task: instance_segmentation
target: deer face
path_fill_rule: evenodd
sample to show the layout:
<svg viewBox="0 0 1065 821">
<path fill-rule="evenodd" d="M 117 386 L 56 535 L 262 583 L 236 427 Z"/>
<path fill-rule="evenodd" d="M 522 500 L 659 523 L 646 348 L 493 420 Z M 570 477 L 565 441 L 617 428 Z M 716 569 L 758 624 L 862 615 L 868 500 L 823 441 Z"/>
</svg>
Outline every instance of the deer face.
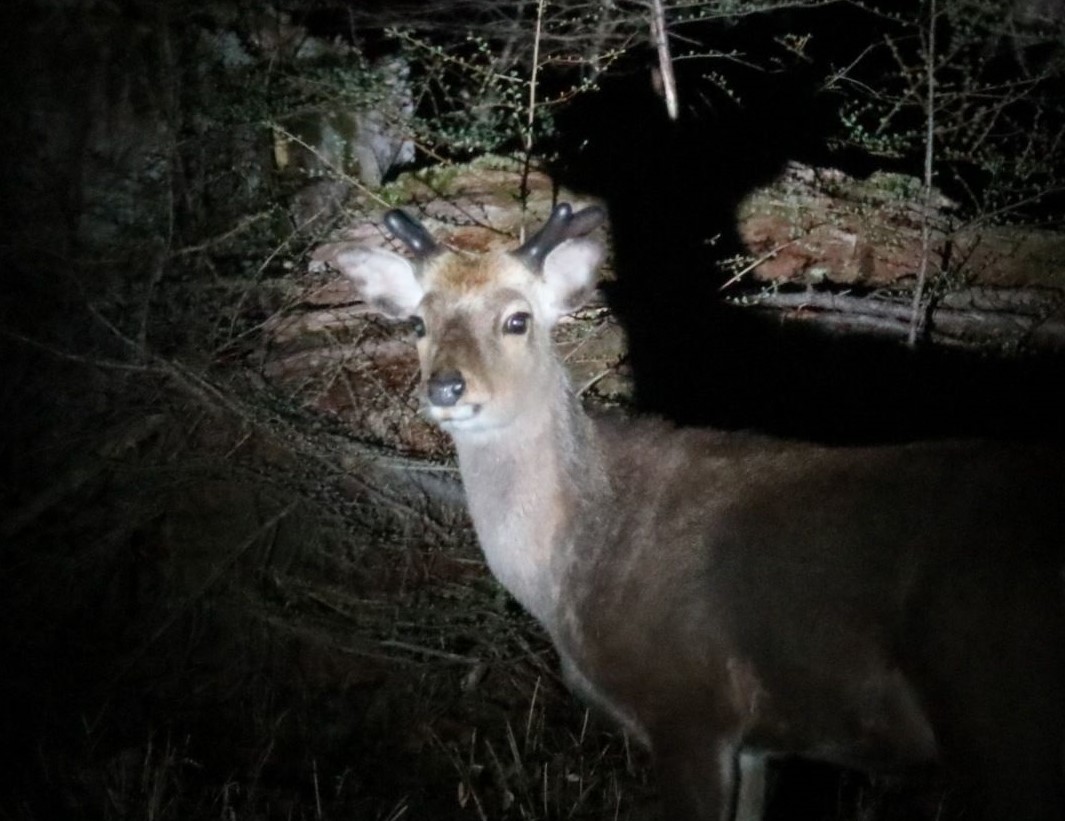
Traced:
<svg viewBox="0 0 1065 821">
<path fill-rule="evenodd" d="M 423 392 L 429 416 L 453 435 L 481 434 L 504 429 L 542 405 L 542 398 L 552 394 L 559 367 L 552 348 L 551 331 L 561 315 L 580 306 L 592 289 L 602 252 L 599 244 L 554 225 L 555 236 L 540 236 L 552 226 L 552 221 L 517 251 L 470 255 L 443 250 L 411 218 L 391 212 L 385 222 L 421 256 L 416 263 L 385 250 L 359 248 L 340 250 L 332 260 L 355 284 L 363 298 L 384 315 L 412 319 L 418 340 Z M 584 234 L 599 222 L 601 211 L 593 222 L 587 210 L 573 216 L 566 205 L 555 210 L 563 222 L 577 222 Z"/>
</svg>

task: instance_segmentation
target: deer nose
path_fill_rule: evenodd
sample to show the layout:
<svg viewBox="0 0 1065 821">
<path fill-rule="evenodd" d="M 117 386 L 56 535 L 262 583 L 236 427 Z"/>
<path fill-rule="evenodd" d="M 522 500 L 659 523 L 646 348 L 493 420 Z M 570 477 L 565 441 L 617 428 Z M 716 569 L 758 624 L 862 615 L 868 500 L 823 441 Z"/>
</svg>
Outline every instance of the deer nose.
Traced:
<svg viewBox="0 0 1065 821">
<path fill-rule="evenodd" d="M 449 407 L 454 406 L 465 391 L 466 383 L 461 373 L 455 369 L 432 374 L 427 381 L 427 392 L 430 403 L 435 406 Z"/>
</svg>

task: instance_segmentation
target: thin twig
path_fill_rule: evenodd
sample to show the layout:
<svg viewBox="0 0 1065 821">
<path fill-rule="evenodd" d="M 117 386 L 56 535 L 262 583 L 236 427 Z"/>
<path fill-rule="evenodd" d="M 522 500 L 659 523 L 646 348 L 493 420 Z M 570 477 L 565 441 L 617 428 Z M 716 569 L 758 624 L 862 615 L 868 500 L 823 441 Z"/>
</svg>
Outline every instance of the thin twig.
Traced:
<svg viewBox="0 0 1065 821">
<path fill-rule="evenodd" d="M 616 366 L 613 364 L 598 372 L 586 381 L 577 391 L 577 395 L 581 397 L 604 378 L 613 372 Z"/>
<path fill-rule="evenodd" d="M 921 310 L 927 279 L 931 241 L 931 219 L 934 149 L 935 115 L 935 60 L 937 11 L 936 0 L 929 0 L 929 20 L 928 43 L 925 54 L 926 80 L 925 110 L 926 116 L 923 210 L 921 232 L 921 258 L 913 298 L 907 343 L 911 348 L 915 347 L 919 327 Z"/>
<path fill-rule="evenodd" d="M 778 245 L 759 257 L 739 271 L 719 288 L 719 291 L 723 291 L 740 280 L 745 275 L 763 263 L 773 258 L 782 250 L 798 241 L 798 237 Z"/>
<path fill-rule="evenodd" d="M 0 328 L 0 334 L 18 342 L 45 352 L 59 359 L 109 370 L 148 373 L 160 373 L 160 368 L 147 364 L 133 363 L 78 354 L 58 348 L 47 343 L 4 328 Z"/>
<path fill-rule="evenodd" d="M 235 226 L 216 236 L 207 239 L 199 243 L 174 250 L 170 254 L 172 258 L 176 258 L 205 251 L 229 240 L 246 230 L 258 222 L 259 222 L 273 215 L 270 211 L 264 211 L 242 217 Z"/>
<path fill-rule="evenodd" d="M 676 81 L 668 41 L 668 31 L 666 27 L 665 14 L 662 0 L 652 0 L 650 25 L 652 41 L 657 51 L 659 69 L 668 117 L 674 121 L 678 119 L 679 109 Z"/>
<path fill-rule="evenodd" d="M 524 217 L 527 211 L 528 196 L 530 192 L 528 182 L 531 169 L 531 161 L 534 142 L 534 130 L 537 100 L 536 98 L 543 16 L 547 0 L 538 0 L 533 46 L 532 61 L 529 83 L 529 95 L 526 128 L 524 136 L 524 158 L 521 178 L 520 197 L 523 217 L 520 241 L 525 242 L 525 224 Z"/>
</svg>

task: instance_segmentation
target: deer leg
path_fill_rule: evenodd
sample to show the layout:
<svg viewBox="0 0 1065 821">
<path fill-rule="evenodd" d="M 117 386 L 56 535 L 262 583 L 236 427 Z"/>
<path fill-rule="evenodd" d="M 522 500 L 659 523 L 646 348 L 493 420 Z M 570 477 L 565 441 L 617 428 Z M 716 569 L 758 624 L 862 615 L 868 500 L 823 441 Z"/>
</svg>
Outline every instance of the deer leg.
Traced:
<svg viewBox="0 0 1065 821">
<path fill-rule="evenodd" d="M 761 821 L 764 815 L 767 787 L 768 756 L 760 753 L 742 752 L 739 756 L 738 767 L 739 781 L 736 800 L 735 821 Z"/>
<path fill-rule="evenodd" d="M 727 738 L 715 737 L 713 733 L 697 734 L 686 730 L 679 733 L 664 734 L 652 740 L 663 805 L 663 818 L 672 821 L 732 821 L 739 778 L 739 746 Z"/>
</svg>

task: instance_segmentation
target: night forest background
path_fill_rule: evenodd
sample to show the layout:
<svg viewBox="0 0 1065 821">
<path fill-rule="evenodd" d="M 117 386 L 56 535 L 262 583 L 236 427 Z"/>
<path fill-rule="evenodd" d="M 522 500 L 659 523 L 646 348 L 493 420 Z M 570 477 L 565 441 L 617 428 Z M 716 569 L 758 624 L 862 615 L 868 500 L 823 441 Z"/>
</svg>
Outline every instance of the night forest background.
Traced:
<svg viewBox="0 0 1065 821">
<path fill-rule="evenodd" d="M 588 405 L 843 445 L 968 436 L 1062 444 L 1065 426 L 1060 390 L 1065 342 L 1065 8 L 1060 0 L 432 0 L 428 2 L 16 0 L 0 8 L 0 374 L 0 733 L 10 761 L 0 776 L 0 819 L 653 818 L 655 786 L 645 753 L 565 691 L 547 638 L 487 574 L 467 520 L 448 441 L 420 417 L 409 328 L 372 319 L 313 252 L 337 237 L 383 243 L 382 210 L 403 205 L 458 242 L 510 241 L 563 198 L 604 204 L 610 216 L 607 274 L 594 304 L 561 329 L 559 340 Z M 934 793 L 826 766 L 784 761 L 775 772 L 769 817 L 825 819 L 935 818 Z"/>
</svg>

